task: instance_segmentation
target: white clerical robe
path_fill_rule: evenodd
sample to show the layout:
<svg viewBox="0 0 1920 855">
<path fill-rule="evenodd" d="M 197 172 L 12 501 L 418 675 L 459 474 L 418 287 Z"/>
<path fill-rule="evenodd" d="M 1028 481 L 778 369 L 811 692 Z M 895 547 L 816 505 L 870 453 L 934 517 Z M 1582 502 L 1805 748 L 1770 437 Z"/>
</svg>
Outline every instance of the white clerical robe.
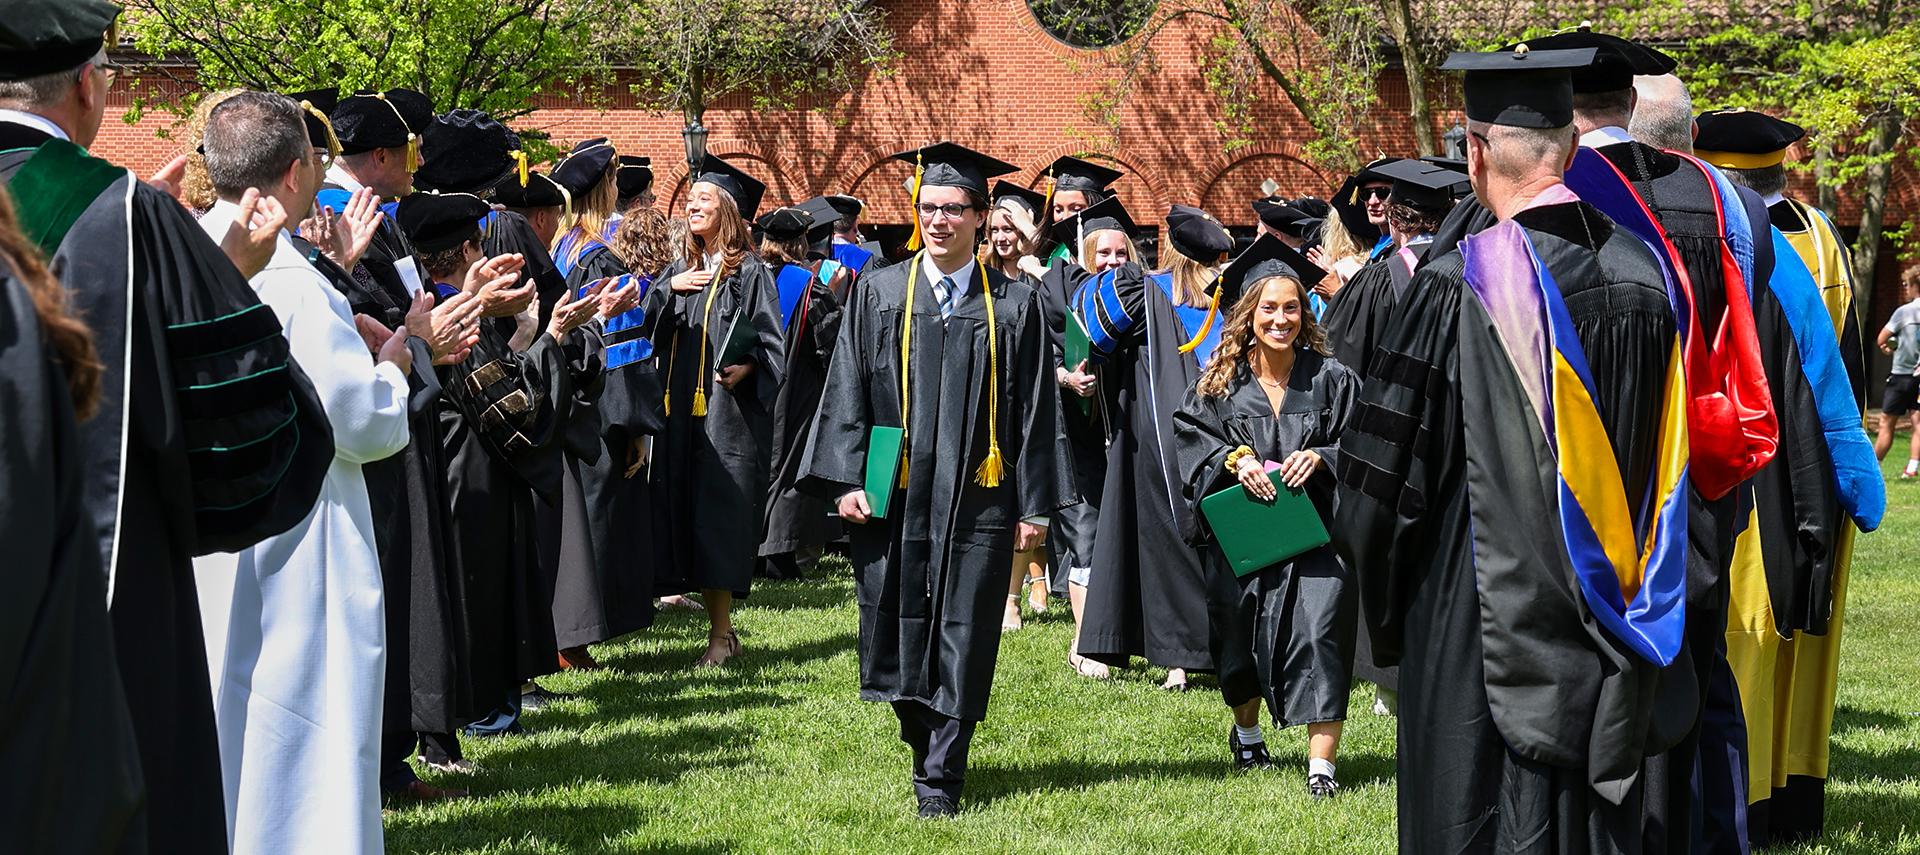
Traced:
<svg viewBox="0 0 1920 855">
<path fill-rule="evenodd" d="M 260 298 L 279 317 L 294 359 L 310 378 L 323 403 L 336 451 L 316 505 L 297 526 L 241 552 L 205 556 L 194 561 L 208 650 L 232 852 L 242 855 L 297 853 L 379 853 L 383 848 L 377 768 L 386 652 L 382 581 L 362 464 L 400 453 L 408 443 L 408 380 L 394 364 L 375 363 L 355 328 L 347 302 L 282 234 L 269 265 L 250 280 Z M 220 201 L 200 222 L 217 243 L 239 211 L 236 205 Z"/>
</svg>

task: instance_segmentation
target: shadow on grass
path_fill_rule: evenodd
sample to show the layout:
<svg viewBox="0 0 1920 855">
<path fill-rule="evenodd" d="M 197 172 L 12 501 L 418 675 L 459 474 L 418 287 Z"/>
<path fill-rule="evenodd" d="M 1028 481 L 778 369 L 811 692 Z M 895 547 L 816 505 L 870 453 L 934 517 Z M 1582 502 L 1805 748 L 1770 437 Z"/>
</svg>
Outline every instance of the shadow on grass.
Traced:
<svg viewBox="0 0 1920 855">
<path fill-rule="evenodd" d="M 1910 779 L 1920 767 L 1920 753 L 1910 748 L 1883 753 L 1862 752 L 1849 746 L 1841 737 L 1852 731 L 1875 729 L 1901 731 L 1915 726 L 1915 719 L 1877 710 L 1865 710 L 1849 707 L 1838 707 L 1835 712 L 1830 751 L 1830 776 L 1836 780 L 1855 780 L 1871 778 L 1899 781 Z M 1916 805 L 1903 816 L 1920 817 L 1920 805 Z"/>
<path fill-rule="evenodd" d="M 578 806 L 516 803 L 503 805 L 491 803 L 481 810 L 459 811 L 424 821 L 405 808 L 391 813 L 385 839 L 389 852 L 445 852 L 497 848 L 507 853 L 534 850 L 536 842 L 558 846 L 571 853 L 636 852 L 635 846 L 610 842 L 608 836 L 643 825 L 645 818 L 639 811 L 605 806 Z M 643 851 L 665 855 L 714 855 L 739 851 L 731 841 L 685 843 L 648 841 Z"/>
</svg>

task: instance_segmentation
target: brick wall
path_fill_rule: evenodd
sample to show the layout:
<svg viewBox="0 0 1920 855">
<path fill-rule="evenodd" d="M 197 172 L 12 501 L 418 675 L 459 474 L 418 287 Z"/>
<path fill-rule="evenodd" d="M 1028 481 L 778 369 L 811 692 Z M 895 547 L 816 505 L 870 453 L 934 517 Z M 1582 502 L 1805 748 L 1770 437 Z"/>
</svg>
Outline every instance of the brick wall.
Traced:
<svg viewBox="0 0 1920 855">
<path fill-rule="evenodd" d="M 1340 179 L 1301 157 L 1308 128 L 1276 88 L 1261 91 L 1254 109 L 1259 131 L 1253 143 L 1227 151 L 1228 140 L 1213 126 L 1219 114 L 1197 67 L 1197 49 L 1215 34 L 1217 25 L 1192 19 L 1159 32 L 1159 71 L 1139 84 L 1122 105 L 1117 130 L 1090 121 L 1083 101 L 1111 76 L 1099 53 L 1068 47 L 1041 30 L 1021 0 L 883 0 L 901 57 L 890 73 L 871 75 L 853 91 L 821 95 L 788 111 L 755 111 L 743 97 L 721 99 L 707 110 L 711 152 L 727 156 L 769 183 L 769 207 L 835 191 L 867 199 L 873 223 L 905 223 L 905 194 L 895 191 L 910 174 L 910 166 L 885 158 L 894 151 L 941 139 L 952 139 L 1024 167 L 1009 179 L 1035 187 L 1039 168 L 1061 154 L 1090 152 L 1127 170 L 1117 189 L 1138 222 L 1156 224 L 1171 203 L 1198 204 L 1231 226 L 1253 224 L 1248 202 L 1267 178 L 1278 182 L 1282 195 L 1329 195 Z M 685 174 L 680 115 L 639 110 L 618 79 L 605 92 L 606 111 L 584 108 L 549 95 L 517 127 L 546 129 L 559 141 L 608 135 L 620 151 L 654 157 L 661 205 L 676 206 Z M 155 135 L 175 118 L 153 113 L 134 125 L 110 122 L 95 147 L 102 155 L 147 172 L 179 152 L 179 145 Z M 1391 68 L 1380 79 L 1381 100 L 1366 118 L 1361 148 L 1367 155 L 1412 153 L 1404 76 Z M 1895 185 L 1891 223 L 1920 206 L 1920 187 L 1904 167 Z M 1881 289 L 1868 318 L 1882 321 L 1898 300 Z M 1442 80 L 1435 96 L 1453 103 L 1451 82 Z M 1898 280 L 1890 260 L 1877 279 L 1882 283 Z M 1439 131 L 1459 120 L 1451 111 L 1440 117 Z M 1843 204 L 1842 222 L 1852 222 L 1858 208 Z M 124 107 L 131 99 L 124 85 L 113 108 Z"/>
</svg>

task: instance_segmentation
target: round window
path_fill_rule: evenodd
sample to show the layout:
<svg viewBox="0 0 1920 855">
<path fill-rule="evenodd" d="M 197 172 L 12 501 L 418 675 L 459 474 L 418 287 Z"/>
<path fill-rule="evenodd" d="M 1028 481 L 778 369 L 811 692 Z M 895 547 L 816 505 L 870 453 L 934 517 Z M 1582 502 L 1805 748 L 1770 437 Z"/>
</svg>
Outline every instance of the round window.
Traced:
<svg viewBox="0 0 1920 855">
<path fill-rule="evenodd" d="M 1028 7 L 1041 27 L 1056 39 L 1075 47 L 1097 49 L 1115 46 L 1138 34 L 1149 20 L 1157 5 L 1157 0 L 1026 0 Z"/>
</svg>

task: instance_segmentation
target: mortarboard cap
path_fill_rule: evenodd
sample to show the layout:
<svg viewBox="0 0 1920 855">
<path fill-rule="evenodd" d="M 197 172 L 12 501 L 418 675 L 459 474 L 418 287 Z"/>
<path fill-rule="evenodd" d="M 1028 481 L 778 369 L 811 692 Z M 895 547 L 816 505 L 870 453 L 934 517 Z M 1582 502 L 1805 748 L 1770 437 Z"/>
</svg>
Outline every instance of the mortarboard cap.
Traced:
<svg viewBox="0 0 1920 855">
<path fill-rule="evenodd" d="M 602 137 L 578 142 L 570 152 L 550 169 L 550 178 L 562 187 L 574 198 L 583 198 L 600 185 L 616 155 L 614 148 L 606 138 Z"/>
<path fill-rule="evenodd" d="M 647 191 L 653 185 L 654 177 L 649 158 L 642 156 L 620 155 L 618 159 L 620 164 L 616 172 L 619 199 L 623 201 L 632 199 Z"/>
<path fill-rule="evenodd" d="M 1004 202 L 1024 207 L 1029 216 L 1037 223 L 1044 220 L 1046 213 L 1044 209 L 1046 205 L 1044 194 L 1020 186 L 1011 182 L 1001 180 L 994 184 L 991 196 L 991 204 L 998 207 Z"/>
<path fill-rule="evenodd" d="M 1701 159 L 1722 168 L 1755 169 L 1778 165 L 1784 161 L 1787 148 L 1807 134 L 1803 127 L 1758 111 L 1735 108 L 1709 111 L 1700 114 L 1695 121 L 1697 131 L 1694 142 L 1694 154 Z"/>
<path fill-rule="evenodd" d="M 432 253 L 451 249 L 474 237 L 479 232 L 479 222 L 491 211 L 491 206 L 474 195 L 463 193 L 442 194 L 430 192 L 408 194 L 399 201 L 396 217 L 402 231 L 417 250 L 423 253 Z"/>
<path fill-rule="evenodd" d="M 1563 128 L 1573 121 L 1571 70 L 1591 64 L 1597 52 L 1594 48 L 1555 50 L 1536 50 L 1524 43 L 1507 50 L 1488 52 L 1454 52 L 1440 68 L 1466 72 L 1463 84 L 1466 115 L 1470 120 L 1498 125 L 1540 129 Z"/>
<path fill-rule="evenodd" d="M 485 112 L 461 107 L 434 118 L 425 130 L 421 146 L 425 161 L 414 175 L 413 184 L 417 189 L 447 193 L 483 193 L 515 170 L 520 143 L 518 135 Z"/>
<path fill-rule="evenodd" d="M 835 227 L 843 215 L 841 211 L 833 205 L 832 196 L 817 196 L 793 206 L 805 212 L 813 219 L 813 225 L 807 232 L 810 253 L 821 258 L 831 257 L 832 240 Z"/>
<path fill-rule="evenodd" d="M 287 96 L 299 105 L 303 114 L 311 146 L 325 149 L 336 154 L 340 152 L 341 145 L 333 130 L 328 114 L 337 105 L 338 93 L 336 87 L 324 87 L 303 92 L 291 93 Z"/>
<path fill-rule="evenodd" d="M 1572 91 L 1577 94 L 1616 92 L 1632 88 L 1634 75 L 1669 75 L 1677 66 L 1677 60 L 1656 49 L 1617 36 L 1592 32 L 1589 24 L 1584 23 L 1577 29 L 1544 37 L 1526 43 L 1536 52 L 1593 48 L 1596 52 L 1591 64 L 1573 68 L 1570 73 Z M 1518 46 L 1508 46 L 1505 50 L 1514 50 Z"/>
<path fill-rule="evenodd" d="M 1261 235 L 1258 239 L 1231 262 L 1220 276 L 1222 304 L 1229 306 L 1238 301 L 1247 285 L 1275 276 L 1281 276 L 1298 280 L 1305 290 L 1309 290 L 1326 276 L 1323 270 L 1273 235 Z"/>
<path fill-rule="evenodd" d="M 1255 200 L 1250 204 L 1265 226 L 1305 240 L 1309 233 L 1323 223 L 1325 214 L 1315 215 L 1303 202 L 1320 200 L 1288 200 L 1276 196 Z"/>
<path fill-rule="evenodd" d="M 835 194 L 822 197 L 834 210 L 840 219 L 857 220 L 862 214 L 864 210 L 864 201 L 850 195 L 840 194 Z"/>
<path fill-rule="evenodd" d="M 1380 238 L 1379 228 L 1373 225 L 1367 214 L 1367 201 L 1362 194 L 1363 186 L 1370 183 L 1391 183 L 1391 178 L 1377 170 L 1387 165 L 1397 162 L 1402 158 L 1381 158 L 1368 163 L 1360 170 L 1348 178 L 1336 192 L 1330 206 L 1339 216 L 1344 227 L 1362 246 L 1368 246 Z"/>
<path fill-rule="evenodd" d="M 919 187 L 946 186 L 968 189 L 985 196 L 988 192 L 987 179 L 1017 171 L 1017 167 L 990 156 L 951 142 L 944 141 L 917 149 L 895 153 L 892 157 L 920 167 Z"/>
<path fill-rule="evenodd" d="M 122 11 L 120 7 L 105 0 L 12 0 L 0 18 L 0 81 L 23 80 L 78 68 L 98 55 L 106 43 L 107 34 Z"/>
<path fill-rule="evenodd" d="M 766 185 L 716 155 L 709 154 L 704 159 L 695 174 L 694 182 L 711 184 L 723 190 L 732 197 L 743 218 L 752 220 L 758 209 L 766 189 Z"/>
<path fill-rule="evenodd" d="M 1311 196 L 1304 196 L 1291 201 L 1289 205 L 1315 218 L 1323 219 L 1332 213 L 1331 206 L 1327 201 Z"/>
<path fill-rule="evenodd" d="M 757 219 L 754 223 L 764 235 L 774 240 L 785 241 L 803 237 L 816 225 L 810 213 L 797 207 L 781 207 L 768 212 Z"/>
<path fill-rule="evenodd" d="M 1449 209 L 1454 201 L 1453 186 L 1467 179 L 1465 175 L 1452 169 L 1420 160 L 1401 160 L 1380 168 L 1379 172 L 1391 178 L 1393 183 L 1390 200 L 1422 208 L 1437 209 Z"/>
<path fill-rule="evenodd" d="M 1174 204 L 1165 218 L 1168 244 L 1178 253 L 1201 264 L 1211 266 L 1232 249 L 1233 239 L 1230 233 L 1208 213 L 1195 207 Z"/>
<path fill-rule="evenodd" d="M 570 208 L 570 199 L 562 189 L 546 175 L 531 171 L 524 186 L 519 180 L 517 175 L 510 174 L 497 181 L 492 191 L 492 201 L 508 208 L 519 209 L 532 209 L 553 207 Z"/>
<path fill-rule="evenodd" d="M 1054 180 L 1054 190 L 1085 191 L 1103 191 L 1115 181 L 1124 176 L 1123 172 L 1073 156 L 1063 156 L 1051 163 L 1044 172 Z"/>
<path fill-rule="evenodd" d="M 340 98 L 330 117 L 345 153 L 355 154 L 378 149 L 403 147 L 415 143 L 434 120 L 431 105 L 423 95 L 406 89 L 394 89 L 383 92 L 362 91 Z"/>
<path fill-rule="evenodd" d="M 1111 197 L 1056 222 L 1049 231 L 1050 238 L 1078 250 L 1080 240 L 1086 236 L 1102 230 L 1117 230 L 1131 237 L 1137 232 L 1136 226 L 1117 197 Z"/>
</svg>

